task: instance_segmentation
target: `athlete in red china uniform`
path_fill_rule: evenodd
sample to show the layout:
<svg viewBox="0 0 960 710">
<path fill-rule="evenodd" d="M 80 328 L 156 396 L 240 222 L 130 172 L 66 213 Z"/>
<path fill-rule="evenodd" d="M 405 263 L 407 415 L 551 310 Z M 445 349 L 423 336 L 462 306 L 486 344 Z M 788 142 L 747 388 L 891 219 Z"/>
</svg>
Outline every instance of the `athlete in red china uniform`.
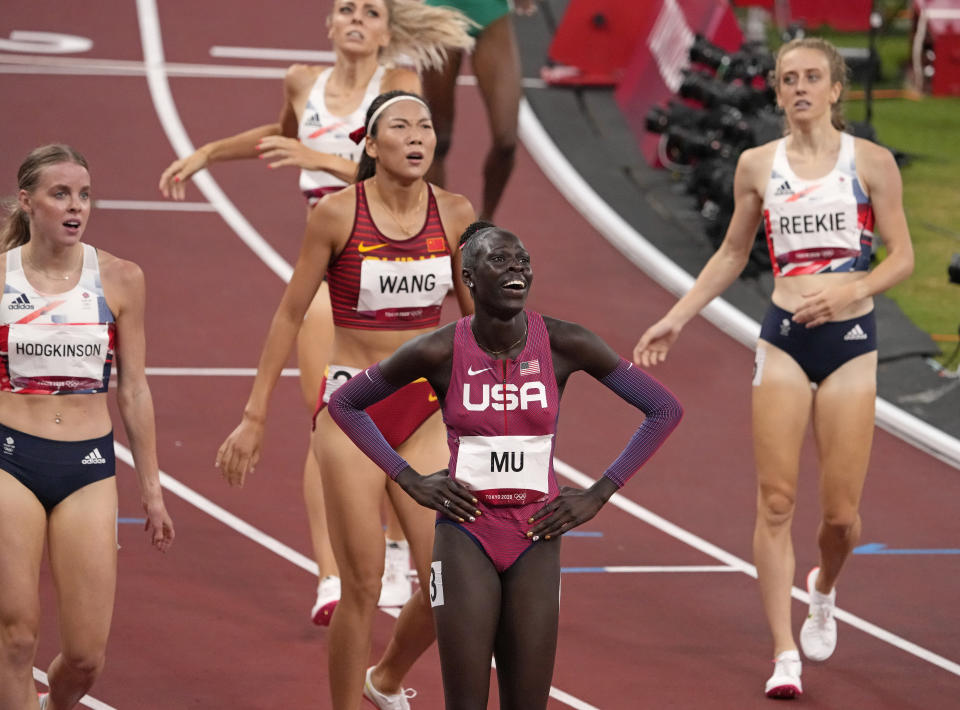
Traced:
<svg viewBox="0 0 960 710">
<path fill-rule="evenodd" d="M 331 414 L 353 441 L 418 503 L 439 512 L 429 590 L 434 611 L 447 710 L 486 708 L 488 698 L 490 658 L 496 656 L 501 708 L 546 708 L 553 670 L 559 608 L 559 536 L 594 516 L 602 505 L 652 455 L 677 424 L 683 412 L 674 397 L 655 380 L 621 358 L 593 333 L 578 325 L 545 317 L 524 308 L 533 275 L 528 254 L 516 236 L 487 222 L 477 222 L 461 236 L 463 278 L 473 297 L 476 314 L 405 343 L 395 354 L 350 380 L 330 401 Z M 552 463 L 560 396 L 570 374 L 583 369 L 647 415 L 625 450 L 589 490 L 559 489 Z M 424 476 L 384 438 L 365 409 L 420 377 L 425 377 L 441 400 L 450 454 L 448 469 Z"/>
</svg>

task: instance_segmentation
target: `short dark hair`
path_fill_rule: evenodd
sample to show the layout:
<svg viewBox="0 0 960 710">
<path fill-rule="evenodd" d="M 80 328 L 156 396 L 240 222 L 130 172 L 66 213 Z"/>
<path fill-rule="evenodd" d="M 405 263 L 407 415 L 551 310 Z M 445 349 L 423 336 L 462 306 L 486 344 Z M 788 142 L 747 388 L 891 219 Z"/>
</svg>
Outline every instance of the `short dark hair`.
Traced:
<svg viewBox="0 0 960 710">
<path fill-rule="evenodd" d="M 477 220 L 469 225 L 461 235 L 458 242 L 461 253 L 461 260 L 462 268 L 472 269 L 475 265 L 481 239 L 475 236 L 480 233 L 492 229 L 496 230 L 499 229 L 494 223 L 484 220 Z"/>
</svg>

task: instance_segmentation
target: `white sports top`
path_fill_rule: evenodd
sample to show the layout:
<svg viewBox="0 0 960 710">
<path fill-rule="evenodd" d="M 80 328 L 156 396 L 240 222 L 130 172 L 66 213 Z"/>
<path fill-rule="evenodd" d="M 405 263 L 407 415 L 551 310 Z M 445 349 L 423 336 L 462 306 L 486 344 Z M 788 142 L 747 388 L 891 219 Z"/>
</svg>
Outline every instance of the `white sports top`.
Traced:
<svg viewBox="0 0 960 710">
<path fill-rule="evenodd" d="M 841 137 L 841 146 L 836 165 L 826 176 L 815 180 L 800 179 L 791 169 L 786 154 L 786 139 L 780 139 L 776 148 L 771 174 L 764 196 L 764 223 L 774 276 L 790 276 L 803 274 L 868 270 L 871 256 L 874 218 L 871 204 L 858 181 L 855 164 L 854 136 L 844 133 Z"/>
<path fill-rule="evenodd" d="M 312 88 L 300 123 L 298 137 L 304 145 L 316 151 L 335 155 L 358 163 L 363 151 L 363 142 L 356 144 L 349 136 L 350 132 L 364 125 L 367 110 L 380 91 L 380 85 L 385 69 L 379 65 L 371 78 L 359 106 L 347 116 L 335 116 L 327 110 L 324 97 L 326 84 L 332 72 L 332 67 L 321 72 Z M 324 171 L 300 170 L 300 189 L 308 197 L 319 197 L 323 192 L 342 187 L 348 183 Z"/>
<path fill-rule="evenodd" d="M 92 394 L 106 391 L 114 358 L 115 319 L 104 298 L 96 248 L 83 243 L 83 264 L 80 278 L 74 289 L 58 294 L 44 294 L 36 290 L 28 281 L 22 267 L 21 246 L 7 252 L 4 290 L 0 302 L 0 390 L 24 394 Z"/>
</svg>

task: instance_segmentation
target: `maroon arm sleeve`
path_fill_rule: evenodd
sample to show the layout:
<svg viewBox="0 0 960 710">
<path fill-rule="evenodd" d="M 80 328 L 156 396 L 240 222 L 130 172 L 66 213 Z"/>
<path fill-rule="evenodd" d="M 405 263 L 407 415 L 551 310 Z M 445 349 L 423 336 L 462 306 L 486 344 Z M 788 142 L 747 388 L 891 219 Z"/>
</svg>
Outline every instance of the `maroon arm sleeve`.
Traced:
<svg viewBox="0 0 960 710">
<path fill-rule="evenodd" d="M 620 488 L 655 453 L 682 418 L 683 409 L 674 395 L 654 378 L 622 358 L 616 368 L 599 381 L 627 402 L 644 412 L 646 417 L 617 459 L 607 469 L 604 474 Z"/>
<path fill-rule="evenodd" d="M 332 418 L 362 452 L 364 453 L 393 479 L 409 465 L 386 440 L 372 419 L 364 410 L 371 405 L 384 399 L 400 389 L 390 384 L 382 375 L 379 364 L 375 364 L 353 377 L 334 392 L 327 407 Z"/>
</svg>

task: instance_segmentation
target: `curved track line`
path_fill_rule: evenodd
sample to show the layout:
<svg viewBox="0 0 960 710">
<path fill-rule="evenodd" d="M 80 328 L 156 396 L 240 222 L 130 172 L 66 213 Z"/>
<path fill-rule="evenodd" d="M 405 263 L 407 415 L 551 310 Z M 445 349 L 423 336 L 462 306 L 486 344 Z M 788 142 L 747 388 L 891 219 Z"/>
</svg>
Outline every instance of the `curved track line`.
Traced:
<svg viewBox="0 0 960 710">
<path fill-rule="evenodd" d="M 521 102 L 519 130 L 521 139 L 540 168 L 556 188 L 595 229 L 642 271 L 667 290 L 679 296 L 689 290 L 694 281 L 693 277 L 670 260 L 613 210 L 580 175 L 556 146 L 537 119 L 526 100 Z M 879 426 L 925 452 L 955 467 L 960 469 L 960 441 L 878 396 L 876 403 L 876 421 Z M 718 296 L 701 313 L 705 318 L 731 337 L 753 350 L 760 330 L 759 324 Z"/>
<path fill-rule="evenodd" d="M 180 159 L 189 155 L 195 150 L 178 115 L 172 96 L 164 67 L 164 58 L 156 2 L 152 0 L 137 0 L 137 11 L 149 90 L 168 140 Z M 259 234 L 233 204 L 205 169 L 194 176 L 193 181 L 204 195 L 217 209 L 228 224 L 249 247 L 259 254 L 272 271 L 288 282 L 294 269 Z"/>
</svg>

